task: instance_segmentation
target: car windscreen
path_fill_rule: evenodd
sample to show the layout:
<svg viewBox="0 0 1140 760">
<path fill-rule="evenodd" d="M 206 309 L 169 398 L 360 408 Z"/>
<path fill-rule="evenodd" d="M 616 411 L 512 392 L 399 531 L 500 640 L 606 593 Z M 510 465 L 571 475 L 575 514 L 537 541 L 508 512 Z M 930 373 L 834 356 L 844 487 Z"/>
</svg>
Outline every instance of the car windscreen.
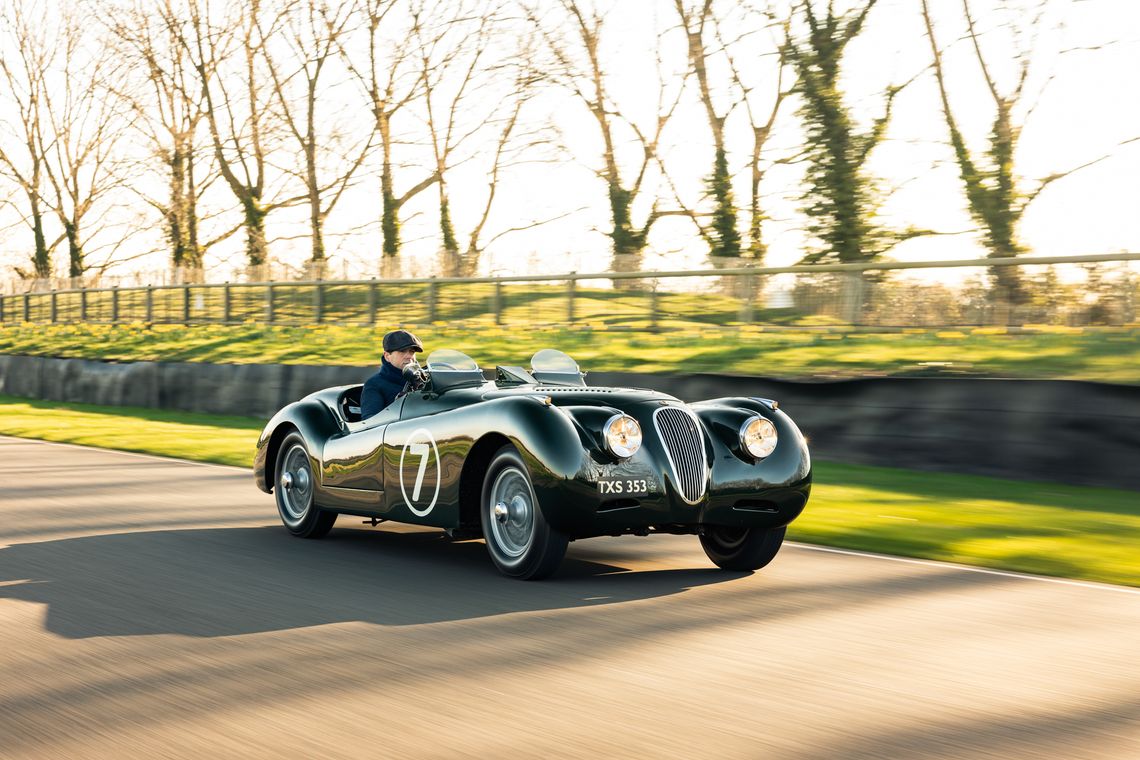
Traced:
<svg viewBox="0 0 1140 760">
<path fill-rule="evenodd" d="M 555 349 L 541 349 L 531 357 L 531 369 L 541 372 L 570 373 L 576 373 L 580 372 L 578 364 L 570 356 L 563 352 Z"/>
<path fill-rule="evenodd" d="M 476 362 L 464 353 L 451 349 L 439 349 L 431 352 L 428 356 L 426 362 L 426 368 L 429 372 L 438 371 L 445 371 L 478 372 L 479 368 Z"/>
<path fill-rule="evenodd" d="M 542 349 L 534 354 L 531 359 L 531 373 L 540 383 L 557 385 L 580 386 L 586 385 L 577 363 L 570 356 L 563 352 L 555 349 Z"/>
</svg>

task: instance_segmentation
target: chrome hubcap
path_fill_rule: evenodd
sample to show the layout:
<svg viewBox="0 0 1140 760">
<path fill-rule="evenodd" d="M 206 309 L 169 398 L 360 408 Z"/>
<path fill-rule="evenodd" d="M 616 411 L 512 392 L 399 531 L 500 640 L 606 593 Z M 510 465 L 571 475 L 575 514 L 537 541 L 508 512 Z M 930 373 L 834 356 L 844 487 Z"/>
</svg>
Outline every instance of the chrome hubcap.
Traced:
<svg viewBox="0 0 1140 760">
<path fill-rule="evenodd" d="M 534 528 L 534 494 L 524 473 L 515 467 L 508 467 L 499 473 L 494 482 L 490 496 L 492 518 L 491 525 L 493 541 L 502 553 L 513 558 L 521 556 L 530 545 Z"/>
<path fill-rule="evenodd" d="M 302 520 L 309 510 L 313 493 L 313 483 L 311 467 L 308 456 L 302 446 L 294 446 L 288 453 L 284 461 L 280 481 L 281 488 L 280 501 L 286 518 L 292 522 Z"/>
</svg>

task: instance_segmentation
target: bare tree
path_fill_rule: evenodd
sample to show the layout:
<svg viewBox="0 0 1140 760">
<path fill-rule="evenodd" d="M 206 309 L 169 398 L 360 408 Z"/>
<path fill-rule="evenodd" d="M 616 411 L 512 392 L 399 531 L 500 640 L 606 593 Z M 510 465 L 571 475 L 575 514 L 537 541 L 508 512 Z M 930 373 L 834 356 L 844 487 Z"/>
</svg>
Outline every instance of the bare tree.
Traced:
<svg viewBox="0 0 1140 760">
<path fill-rule="evenodd" d="M 48 278 L 52 272 L 49 247 L 45 229 L 46 201 L 42 194 L 45 161 L 39 137 L 43 128 L 41 121 L 45 83 L 42 74 L 51 64 L 57 47 L 43 27 L 33 22 L 46 17 L 45 9 L 37 3 L 20 1 L 6 5 L 0 16 L 0 72 L 4 77 L 9 105 L 0 109 L 0 123 L 5 131 L 15 137 L 15 144 L 8 148 L 0 140 L 0 172 L 15 182 L 28 202 L 26 208 L 17 207 L 23 220 L 31 229 L 33 240 L 30 272 L 17 267 L 17 274 L 22 278 Z"/>
<path fill-rule="evenodd" d="M 114 166 L 117 143 L 128 126 L 118 100 L 110 95 L 105 84 L 121 74 L 114 69 L 118 63 L 109 50 L 94 38 L 91 21 L 74 6 L 64 6 L 58 9 L 60 30 L 58 68 L 40 74 L 52 80 L 52 86 L 45 86 L 42 91 L 43 127 L 37 135 L 44 158 L 44 172 L 52 191 L 51 206 L 62 228 L 68 249 L 69 277 L 80 278 L 87 269 L 85 245 L 99 230 L 88 230 L 85 225 L 96 203 L 121 183 Z"/>
<path fill-rule="evenodd" d="M 552 76 L 584 106 L 594 118 L 603 147 L 602 166 L 595 172 L 606 185 L 613 228 L 608 234 L 612 242 L 615 270 L 639 267 L 637 260 L 647 245 L 649 232 L 656 221 L 665 216 L 682 215 L 696 220 L 694 211 L 687 209 L 661 209 L 655 197 L 641 225 L 633 221 L 632 211 L 651 167 L 664 168 L 657 150 L 663 135 L 683 95 L 684 81 L 669 81 L 664 73 L 659 46 L 657 52 L 659 80 L 656 114 L 649 129 L 643 128 L 613 101 L 608 88 L 608 77 L 601 53 L 605 14 L 595 9 L 587 9 L 577 0 L 561 0 L 562 17 L 552 22 L 539 16 L 535 8 L 528 9 L 528 17 L 540 31 L 554 61 Z M 629 131 L 640 150 L 640 160 L 634 163 L 633 179 L 629 180 L 618 159 L 619 131 L 623 127 Z"/>
<path fill-rule="evenodd" d="M 848 44 L 862 31 L 867 17 L 878 0 L 867 0 L 847 13 L 836 13 L 830 1 L 825 12 L 816 11 L 812 0 L 804 0 L 799 10 L 807 33 L 792 39 L 787 48 L 787 55 L 797 74 L 796 92 L 801 98 L 800 114 L 805 130 L 804 156 L 807 163 L 807 186 L 804 191 L 804 210 L 808 217 L 808 231 L 822 243 L 821 248 L 805 257 L 808 262 L 826 261 L 853 262 L 871 260 L 898 242 L 898 237 L 878 227 L 873 220 L 875 205 L 871 182 L 863 167 L 871 151 L 882 142 L 891 116 L 893 101 L 903 86 L 887 87 L 883 112 L 866 131 L 859 130 L 844 100 L 840 79 L 843 57 Z"/>
<path fill-rule="evenodd" d="M 709 54 L 705 41 L 706 28 L 713 25 L 713 0 L 703 0 L 695 7 L 688 7 L 683 0 L 673 0 L 686 37 L 689 61 L 697 82 L 700 99 L 704 107 L 713 139 L 714 151 L 713 170 L 706 183 L 708 195 L 713 199 L 712 223 L 701 230 L 710 246 L 710 254 L 714 257 L 738 257 L 742 248 L 737 225 L 737 211 L 732 190 L 732 178 L 728 168 L 727 150 L 725 143 L 725 123 L 731 109 L 727 107 L 717 108 L 709 81 L 708 64 Z"/>
<path fill-rule="evenodd" d="M 219 171 L 241 207 L 246 235 L 246 256 L 249 267 L 262 267 L 269 260 L 264 220 L 272 211 L 305 200 L 306 196 L 282 197 L 268 187 L 268 160 L 277 139 L 270 102 L 274 96 L 268 85 L 264 53 L 266 39 L 276 33 L 285 10 L 273 0 L 241 0 L 220 17 L 210 16 L 210 6 L 199 0 L 188 0 L 188 22 L 180 39 L 197 74 L 206 110 L 206 119 Z M 223 69 L 223 63 L 235 58 L 238 64 L 232 73 Z"/>
<path fill-rule="evenodd" d="M 161 164 L 165 176 L 166 198 L 153 199 L 132 182 L 131 187 L 152 207 L 162 215 L 170 248 L 170 261 L 175 269 L 200 270 L 203 265 L 203 254 L 215 241 L 201 240 L 199 233 L 199 196 L 209 181 L 208 165 L 201 166 L 196 139 L 202 119 L 206 116 L 202 89 L 182 41 L 185 23 L 173 0 L 162 0 L 161 4 L 139 2 L 115 15 L 108 26 L 133 71 L 140 72 L 142 81 L 129 81 L 114 85 L 115 92 L 127 104 L 134 116 L 134 124 L 148 142 L 151 156 Z"/>
<path fill-rule="evenodd" d="M 351 6 L 347 4 L 332 5 L 325 0 L 303 0 L 288 7 L 278 36 L 288 49 L 284 63 L 272 53 L 272 45 L 265 53 L 276 101 L 288 134 L 293 138 L 301 155 L 303 170 L 297 174 L 305 189 L 312 237 L 311 262 L 319 269 L 326 257 L 324 238 L 324 223 L 367 156 L 372 144 L 372 135 L 343 151 L 338 148 L 348 137 L 337 130 L 336 121 L 320 117 L 322 96 L 328 83 L 321 80 L 329 65 L 340 59 L 337 54 L 352 19 Z M 321 177 L 322 169 L 331 165 L 326 178 Z"/>
<path fill-rule="evenodd" d="M 961 5 L 966 24 L 966 33 L 987 92 L 993 103 L 994 113 L 987 147 L 979 153 L 969 148 L 954 113 L 947 90 L 942 48 L 938 44 L 927 0 L 922 0 L 922 13 L 932 56 L 932 63 L 944 117 L 970 214 L 981 230 L 989 257 L 1002 258 L 1015 256 L 1025 251 L 1016 234 L 1019 223 L 1029 205 L 1052 183 L 1079 170 L 1104 160 L 1105 156 L 1053 174 L 1031 183 L 1035 187 L 1027 193 L 1018 190 L 1017 150 L 1021 134 L 1033 107 L 1022 107 L 1033 63 L 1033 46 L 1045 17 L 1046 3 L 1040 2 L 1033 13 L 1021 14 L 1018 21 L 1011 22 L 1013 83 L 1003 88 L 997 81 L 991 53 L 985 53 L 981 32 L 978 28 L 968 0 L 962 0 Z M 991 267 L 997 301 L 1009 304 L 1025 303 L 1029 296 L 1017 267 Z"/>
<path fill-rule="evenodd" d="M 739 102 L 743 104 L 752 136 L 751 153 L 749 157 L 749 223 L 746 253 L 759 262 L 764 258 L 767 248 L 763 238 L 763 223 L 766 217 L 761 202 L 761 185 L 765 172 L 766 147 L 781 107 L 791 90 L 785 89 L 785 75 L 792 9 L 779 18 L 770 9 L 758 12 L 746 8 L 745 13 L 767 19 L 766 27 L 775 34 L 772 41 L 774 65 L 769 69 L 760 65 L 759 60 L 764 54 L 756 54 L 755 30 L 748 29 L 729 38 L 726 32 L 736 26 L 735 22 L 722 16 L 714 17 L 716 38 L 719 48 L 723 50 Z M 766 86 L 759 87 L 751 83 L 746 72 L 750 69 L 760 69 L 764 72 L 759 78 Z M 755 62 L 750 68 L 740 64 L 736 50 L 742 48 L 747 58 Z"/>
<path fill-rule="evenodd" d="M 425 17 L 422 7 L 413 10 L 413 31 L 420 81 L 417 105 L 421 105 L 433 156 L 439 202 L 440 237 L 447 270 L 455 275 L 475 272 L 482 247 L 481 236 L 489 218 L 504 168 L 522 159 L 526 147 L 535 147 L 543 141 L 539 135 L 520 128 L 520 115 L 525 104 L 533 97 L 542 78 L 535 61 L 533 39 L 525 36 L 514 46 L 507 45 L 501 28 L 502 10 L 497 0 L 477 0 L 473 3 L 457 5 L 449 17 L 435 21 Z M 487 178 L 487 189 L 478 216 L 461 248 L 449 191 L 451 170 L 477 159 Z M 541 221 L 511 228 L 510 232 L 533 227 Z"/>
<path fill-rule="evenodd" d="M 347 46 L 340 47 L 345 63 L 366 94 L 372 115 L 375 132 L 378 136 L 381 160 L 381 223 L 383 256 L 396 256 L 400 248 L 400 214 L 405 204 L 421 192 L 432 186 L 439 179 L 437 171 L 433 168 L 417 180 L 402 194 L 397 195 L 395 173 L 397 166 L 393 153 L 400 139 L 393 122 L 419 90 L 420 79 L 413 55 L 410 22 L 406 25 L 399 20 L 401 11 L 408 11 L 407 0 L 359 0 L 358 11 L 363 15 L 367 68 L 356 65 L 354 51 Z"/>
</svg>

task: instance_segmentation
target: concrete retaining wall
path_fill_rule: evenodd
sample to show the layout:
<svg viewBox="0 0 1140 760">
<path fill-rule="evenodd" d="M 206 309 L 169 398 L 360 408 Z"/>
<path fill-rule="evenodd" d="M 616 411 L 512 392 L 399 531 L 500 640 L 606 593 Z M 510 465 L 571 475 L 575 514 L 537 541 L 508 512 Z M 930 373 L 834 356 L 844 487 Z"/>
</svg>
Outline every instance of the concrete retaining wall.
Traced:
<svg viewBox="0 0 1140 760">
<path fill-rule="evenodd" d="M 589 384 L 655 388 L 689 401 L 722 396 L 747 395 L 775 398 L 808 435 L 815 457 L 837 461 L 1140 489 L 1140 387 L 1066 381 L 963 379 L 874 379 L 824 383 L 800 383 L 716 375 L 647 375 L 596 372 L 590 375 Z M 183 363 L 121 363 L 0 355 L 0 393 L 48 400 L 148 407 L 268 418 L 282 406 L 320 388 L 363 381 L 374 369 L 360 366 L 238 365 Z"/>
</svg>

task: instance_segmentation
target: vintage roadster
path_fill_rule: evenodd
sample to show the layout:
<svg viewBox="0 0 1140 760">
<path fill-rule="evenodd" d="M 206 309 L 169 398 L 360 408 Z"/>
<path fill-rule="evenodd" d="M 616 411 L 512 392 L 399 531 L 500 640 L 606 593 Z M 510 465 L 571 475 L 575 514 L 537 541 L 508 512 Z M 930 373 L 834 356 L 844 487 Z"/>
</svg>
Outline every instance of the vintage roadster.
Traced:
<svg viewBox="0 0 1140 760">
<path fill-rule="evenodd" d="M 742 397 L 722 398 L 691 404 L 652 390 L 587 386 L 576 362 L 561 351 L 546 349 L 533 355 L 530 368 L 498 366 L 491 381 L 471 358 L 455 350 L 434 350 L 422 368 L 414 363 L 405 368 L 406 391 L 375 417 L 360 419 L 360 385 L 323 389 L 283 408 L 268 422 L 257 444 L 253 471 L 259 488 L 275 495 L 280 518 L 292 534 L 313 539 L 327 534 L 340 514 L 443 528 L 453 539 L 484 538 L 494 564 L 505 575 L 525 579 L 543 578 L 557 569 L 570 540 L 607 535 L 663 533 L 696 534 L 709 558 L 721 568 L 740 571 L 759 569 L 772 560 L 781 546 L 787 525 L 802 512 L 810 492 L 811 470 L 807 443 L 795 424 L 771 399 Z"/>
</svg>

